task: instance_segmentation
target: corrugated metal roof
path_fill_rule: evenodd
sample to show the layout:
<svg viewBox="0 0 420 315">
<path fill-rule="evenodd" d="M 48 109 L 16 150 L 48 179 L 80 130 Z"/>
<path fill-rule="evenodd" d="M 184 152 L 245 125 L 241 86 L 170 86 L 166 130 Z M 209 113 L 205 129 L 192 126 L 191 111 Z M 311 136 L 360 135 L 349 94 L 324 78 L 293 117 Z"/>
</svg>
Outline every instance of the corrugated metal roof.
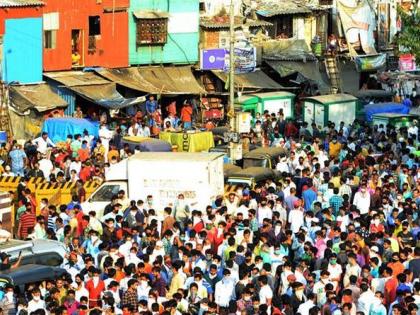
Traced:
<svg viewBox="0 0 420 315">
<path fill-rule="evenodd" d="M 199 85 L 192 72 L 191 67 L 187 66 L 182 67 L 135 67 L 119 69 L 103 69 L 97 70 L 97 73 L 106 78 L 112 81 L 128 88 L 154 94 L 164 94 L 168 95 L 172 94 L 176 95 L 183 94 L 206 94 L 204 88 Z"/>
<path fill-rule="evenodd" d="M 141 77 L 139 72 L 136 67 L 129 67 L 131 68 L 109 69 L 103 68 L 95 70 L 99 75 L 107 79 L 120 85 L 134 90 L 151 93 L 155 94 L 160 92 L 159 89 L 148 82 Z"/>
<path fill-rule="evenodd" d="M 257 14 L 264 17 L 270 17 L 278 15 L 295 14 L 305 14 L 311 12 L 310 8 L 303 2 L 294 1 L 288 0 L 283 0 L 281 1 L 265 1 L 259 4 L 257 10 Z"/>
<path fill-rule="evenodd" d="M 230 23 L 228 19 L 227 20 L 223 19 L 207 18 L 201 18 L 200 21 L 200 26 L 204 28 L 217 29 L 229 28 L 230 27 Z M 245 26 L 248 27 L 269 27 L 273 26 L 273 24 L 269 22 L 260 20 L 255 20 L 247 19 L 245 22 L 244 18 L 239 17 L 235 17 L 235 23 L 234 27 L 237 28 Z"/>
<path fill-rule="evenodd" d="M 35 6 L 43 6 L 45 3 L 43 1 L 39 0 L 0 0 L 0 7 L 16 7 Z"/>
<path fill-rule="evenodd" d="M 13 108 L 14 107 L 20 112 L 22 113 L 30 109 L 35 108 L 37 111 L 42 112 L 53 109 L 59 107 L 65 107 L 68 105 L 67 102 L 55 93 L 53 91 L 50 86 L 44 83 L 39 84 L 29 85 L 15 85 L 11 86 L 10 91 L 10 97 Z"/>
<path fill-rule="evenodd" d="M 73 71 L 64 71 L 62 72 L 52 72 L 44 73 L 44 76 L 48 78 L 56 81 L 64 85 L 69 87 L 76 86 L 84 86 L 91 85 L 106 84 L 111 82 L 91 72 Z"/>
<path fill-rule="evenodd" d="M 144 97 L 125 99 L 116 89 L 116 83 L 111 82 L 92 72 L 70 71 L 66 72 L 56 72 L 44 73 L 44 76 L 61 84 L 66 88 L 72 91 L 82 97 L 103 107 L 116 109 L 118 108 L 122 108 L 140 103 L 145 101 Z"/>
<path fill-rule="evenodd" d="M 273 80 L 260 70 L 257 70 L 253 72 L 239 74 L 235 74 L 235 79 L 234 77 L 236 87 L 240 89 L 240 88 L 261 89 L 266 89 L 279 90 L 285 88 Z M 216 76 L 224 82 L 228 81 L 228 73 L 220 71 L 212 71 Z"/>
</svg>

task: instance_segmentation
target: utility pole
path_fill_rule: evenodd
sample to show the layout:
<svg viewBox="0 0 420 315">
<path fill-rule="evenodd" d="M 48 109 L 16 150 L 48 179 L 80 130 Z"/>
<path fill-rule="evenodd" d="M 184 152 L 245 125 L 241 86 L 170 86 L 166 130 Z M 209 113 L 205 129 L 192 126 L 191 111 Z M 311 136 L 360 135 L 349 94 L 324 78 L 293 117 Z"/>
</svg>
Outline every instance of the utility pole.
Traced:
<svg viewBox="0 0 420 315">
<path fill-rule="evenodd" d="M 234 113 L 235 91 L 234 77 L 235 75 L 235 64 L 234 47 L 235 41 L 234 34 L 235 30 L 234 25 L 235 20 L 234 13 L 234 0 L 230 0 L 230 14 L 229 12 L 230 18 L 230 33 L 229 40 L 230 38 L 229 55 L 229 66 L 230 64 L 229 73 L 229 109 L 228 116 L 230 120 L 230 124 L 233 131 L 234 129 Z"/>
</svg>

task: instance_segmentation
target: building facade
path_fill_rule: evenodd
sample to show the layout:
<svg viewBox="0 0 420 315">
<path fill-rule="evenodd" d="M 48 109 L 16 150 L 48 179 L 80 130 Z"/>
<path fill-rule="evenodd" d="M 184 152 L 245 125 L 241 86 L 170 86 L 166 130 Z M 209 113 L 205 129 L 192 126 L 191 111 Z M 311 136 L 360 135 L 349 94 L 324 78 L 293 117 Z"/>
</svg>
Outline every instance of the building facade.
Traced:
<svg viewBox="0 0 420 315">
<path fill-rule="evenodd" d="M 81 2 L 77 0 L 46 0 L 46 4 L 43 10 L 44 71 L 69 70 L 73 68 L 91 67 L 96 66 L 114 68 L 128 66 L 128 14 L 129 0 L 85 0 Z"/>
<path fill-rule="evenodd" d="M 2 80 L 8 83 L 12 82 L 21 84 L 38 82 L 42 81 L 42 12 L 43 2 L 34 0 L 22 1 L 9 0 L 7 1 L 0 1 L 0 44 L 1 76 Z"/>
<path fill-rule="evenodd" d="M 131 0 L 129 12 L 129 63 L 133 65 L 172 64 L 195 64 L 198 60 L 199 26 L 199 2 L 196 0 L 163 0 L 159 1 L 151 0 Z"/>
</svg>

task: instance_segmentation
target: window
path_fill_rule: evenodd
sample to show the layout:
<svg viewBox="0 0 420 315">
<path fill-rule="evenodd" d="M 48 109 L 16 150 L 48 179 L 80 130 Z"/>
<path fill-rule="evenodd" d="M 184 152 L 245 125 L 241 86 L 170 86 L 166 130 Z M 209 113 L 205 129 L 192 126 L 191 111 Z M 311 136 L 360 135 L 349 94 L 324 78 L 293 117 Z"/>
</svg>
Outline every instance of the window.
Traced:
<svg viewBox="0 0 420 315">
<path fill-rule="evenodd" d="M 101 34 L 100 25 L 100 17 L 98 16 L 89 16 L 89 36 L 94 36 L 99 35 Z"/>
<path fill-rule="evenodd" d="M 293 37 L 293 16 L 291 15 L 284 15 L 277 21 L 276 26 L 276 37 L 279 38 L 289 38 Z"/>
<path fill-rule="evenodd" d="M 168 18 L 158 18 L 154 19 L 137 19 L 137 39 L 136 41 L 138 45 L 150 45 L 157 44 L 155 45 L 164 44 L 167 42 L 167 34 Z"/>
<path fill-rule="evenodd" d="M 104 202 L 109 201 L 110 196 L 116 195 L 121 188 L 120 185 L 105 185 L 98 190 L 91 199 L 94 202 Z"/>
<path fill-rule="evenodd" d="M 53 30 L 45 30 L 44 33 L 44 48 L 47 49 L 55 49 L 56 47 L 56 37 L 57 31 Z"/>
</svg>

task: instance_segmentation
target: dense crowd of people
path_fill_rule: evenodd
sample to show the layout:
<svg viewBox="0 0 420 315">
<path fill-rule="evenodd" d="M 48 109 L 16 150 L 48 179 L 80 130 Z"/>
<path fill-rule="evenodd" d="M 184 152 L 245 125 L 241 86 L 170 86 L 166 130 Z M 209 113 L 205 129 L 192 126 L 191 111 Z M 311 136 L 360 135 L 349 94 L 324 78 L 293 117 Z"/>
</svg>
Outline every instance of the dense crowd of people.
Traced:
<svg viewBox="0 0 420 315">
<path fill-rule="evenodd" d="M 420 253 L 419 232 L 420 176 L 417 121 L 407 127 L 373 126 L 357 121 L 350 125 L 329 123 L 325 128 L 284 119 L 282 112 L 255 116 L 252 131 L 245 139 L 257 145 L 267 145 L 285 148 L 287 153 L 279 158 L 276 169 L 281 176 L 275 181 L 260 182 L 254 187 L 238 186 L 234 192 L 213 201 L 204 209 L 197 209 L 180 194 L 171 207 L 154 209 L 154 195 L 142 200 L 129 200 L 124 191 L 109 197 L 109 203 L 101 214 L 83 211 L 81 204 L 87 197 L 82 183 L 90 178 L 102 179 L 107 169 L 112 168 L 114 163 L 133 154 L 129 148 L 120 146 L 121 133 L 111 134 L 105 125 L 101 128 L 98 140 L 87 134 L 70 136 L 64 147 L 57 148 L 46 133 L 22 147 L 15 143 L 2 145 L 0 152 L 2 176 L 23 176 L 17 192 L 17 236 L 22 239 L 52 239 L 64 243 L 68 252 L 61 266 L 69 274 L 55 280 L 31 285 L 18 295 L 11 285 L 4 286 L 0 306 L 6 314 L 192 314 L 353 315 L 419 314 L 420 300 Z M 25 182 L 31 177 L 43 177 L 52 182 L 73 181 L 77 184 L 72 191 L 72 201 L 68 204 L 54 204 L 45 199 L 38 205 Z M 0 255 L 2 262 L 1 269 L 13 268 L 7 255 Z"/>
</svg>

